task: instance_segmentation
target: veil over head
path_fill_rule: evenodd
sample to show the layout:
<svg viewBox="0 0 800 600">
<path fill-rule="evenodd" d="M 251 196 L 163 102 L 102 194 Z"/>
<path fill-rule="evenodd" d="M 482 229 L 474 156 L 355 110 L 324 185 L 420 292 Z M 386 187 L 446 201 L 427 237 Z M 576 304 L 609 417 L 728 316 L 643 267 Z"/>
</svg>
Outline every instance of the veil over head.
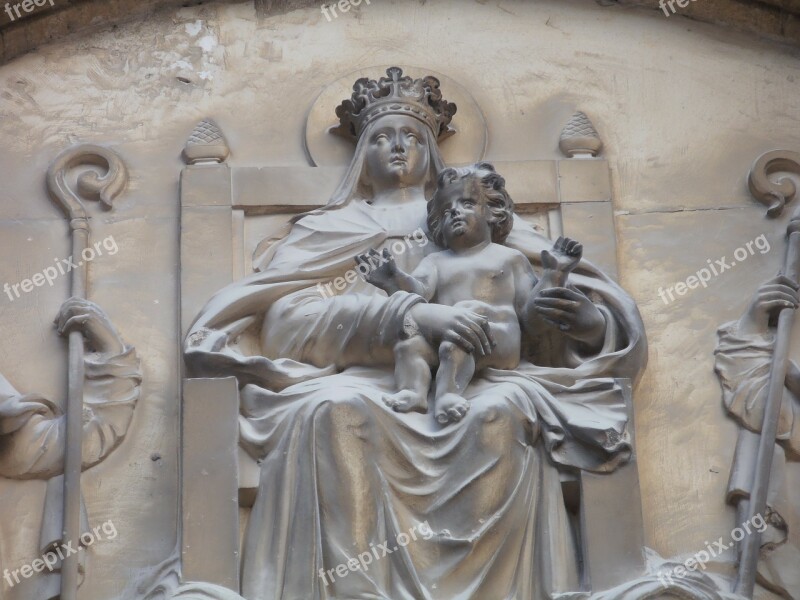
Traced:
<svg viewBox="0 0 800 600">
<path fill-rule="evenodd" d="M 379 230 L 375 222 L 367 218 L 357 205 L 371 202 L 372 195 L 367 176 L 366 154 L 370 136 L 381 122 L 380 118 L 369 123 L 358 138 L 353 158 L 335 191 L 323 207 L 293 217 L 277 235 L 259 245 L 253 258 L 254 274 L 219 291 L 202 310 L 186 335 L 185 358 L 192 372 L 239 374 L 243 382 L 249 380 L 247 374 L 261 368 L 276 377 L 277 387 L 332 372 L 328 369 L 317 369 L 305 365 L 296 370 L 297 362 L 280 359 L 274 361 L 261 357 L 248 357 L 244 361 L 238 350 L 228 346 L 226 331 L 234 330 L 239 333 L 257 326 L 272 303 L 282 296 L 329 281 L 353 266 L 353 256 L 380 245 L 387 238 L 387 232 Z M 423 130 L 429 155 L 429 173 L 425 183 L 426 199 L 433 194 L 439 172 L 445 168 L 434 132 L 427 125 Z M 290 367 L 298 376 L 288 375 L 284 366 Z M 242 373 L 243 362 L 247 365 Z"/>
<path fill-rule="evenodd" d="M 246 356 L 234 342 L 245 330 L 256 334 L 272 304 L 286 296 L 304 290 L 322 300 L 315 288 L 355 268 L 353 257 L 381 246 L 390 234 L 371 217 L 366 207 L 373 200 L 367 174 L 366 156 L 370 137 L 381 121 L 379 117 L 366 125 L 358 138 L 353 159 L 333 194 L 324 206 L 291 219 L 275 243 L 260 246 L 253 261 L 256 273 L 221 290 L 203 308 L 188 333 L 185 346 L 185 358 L 190 371 L 208 376 L 238 376 L 242 385 L 250 382 L 276 389 L 335 372 L 333 365 L 314 366 L 287 358 L 269 359 L 263 356 Z M 564 368 L 544 367 L 542 373 L 573 381 L 588 377 L 606 376 L 609 372 L 636 380 L 646 362 L 646 341 L 640 315 L 633 299 L 598 268 L 584 259 L 573 273 L 571 283 L 601 306 L 610 330 L 603 352 L 598 357 L 586 358 L 572 351 Z M 550 248 L 552 242 L 517 216 L 506 244 L 526 255 L 535 267 L 541 267 L 541 251 Z M 426 182 L 426 198 L 430 199 L 440 172 L 445 168 L 435 133 L 427 126 L 423 128 L 427 144 L 430 172 Z M 420 224 L 424 224 L 424 214 L 420 214 Z"/>
<path fill-rule="evenodd" d="M 320 211 L 338 207 L 346 204 L 357 198 L 365 200 L 369 202 L 371 194 L 367 181 L 366 166 L 366 152 L 370 137 L 381 121 L 376 120 L 369 123 L 358 139 L 353 158 L 344 176 L 326 205 Z M 430 171 L 426 183 L 426 197 L 433 193 L 439 173 L 445 168 L 435 135 L 427 125 L 423 128 L 426 138 L 426 144 L 430 158 Z M 299 216 L 297 220 L 305 216 L 305 214 Z"/>
</svg>

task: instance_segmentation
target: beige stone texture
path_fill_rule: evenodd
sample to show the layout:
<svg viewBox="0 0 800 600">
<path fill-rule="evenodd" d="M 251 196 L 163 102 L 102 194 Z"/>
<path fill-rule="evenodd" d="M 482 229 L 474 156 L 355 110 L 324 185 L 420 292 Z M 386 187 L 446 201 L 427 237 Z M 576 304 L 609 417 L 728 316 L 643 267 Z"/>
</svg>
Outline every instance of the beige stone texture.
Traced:
<svg viewBox="0 0 800 600">
<path fill-rule="evenodd" d="M 712 358 L 716 327 L 739 316 L 758 283 L 775 274 L 782 260 L 781 223 L 764 219 L 763 208 L 749 197 L 745 179 L 751 163 L 762 152 L 776 148 L 800 149 L 800 49 L 705 24 L 646 10 L 617 10 L 578 0 L 467 2 L 459 0 L 374 0 L 328 23 L 317 5 L 269 16 L 267 4 L 225 2 L 153 11 L 151 2 L 138 20 L 65 37 L 50 26 L 35 35 L 59 39 L 0 66 L 0 182 L 1 282 L 16 283 L 69 254 L 66 222 L 47 196 L 43 177 L 51 160 L 68 145 L 85 141 L 112 146 L 127 163 L 132 181 L 110 213 L 91 206 L 95 240 L 112 234 L 120 247 L 116 256 L 101 256 L 91 264 L 90 298 L 103 306 L 142 359 L 144 383 L 132 430 L 120 450 L 82 477 L 90 520 L 114 520 L 120 536 L 95 547 L 82 600 L 136 599 L 135 582 L 177 549 L 179 512 L 179 188 L 184 143 L 200 119 L 213 117 L 228 139 L 231 167 L 308 166 L 303 140 L 306 114 L 324 86 L 355 69 L 390 63 L 441 71 L 471 91 L 489 126 L 487 159 L 499 161 L 563 161 L 557 142 L 564 124 L 579 109 L 590 117 L 605 144 L 602 157 L 610 167 L 619 279 L 641 306 L 650 342 L 650 364 L 634 398 L 646 543 L 664 556 L 691 555 L 735 526 L 733 513 L 723 502 L 737 429 L 724 415 Z M 40 392 L 60 402 L 65 398 L 66 347 L 50 324 L 67 292 L 67 277 L 12 302 L 0 295 L 0 371 L 22 390 Z M 0 564 L 21 566 L 36 557 L 44 483 L 0 480 L 0 510 L 16 518 L 0 520 Z M 666 306 L 657 294 L 763 233 L 773 246 Z M 35 20 L 30 28 L 6 28 L 2 33 L 6 53 L 33 45 Z M 64 13 L 64 34 L 95 19 L 85 2 Z M 9 600 L 29 599 L 22 585 L 9 593 Z M 274 215 L 262 228 L 278 230 Z"/>
</svg>

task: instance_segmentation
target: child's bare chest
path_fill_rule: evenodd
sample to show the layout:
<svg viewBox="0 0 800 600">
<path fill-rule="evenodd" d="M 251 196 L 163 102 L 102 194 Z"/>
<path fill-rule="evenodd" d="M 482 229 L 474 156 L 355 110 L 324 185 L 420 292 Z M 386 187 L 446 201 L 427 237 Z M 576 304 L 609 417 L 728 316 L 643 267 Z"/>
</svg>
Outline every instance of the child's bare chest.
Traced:
<svg viewBox="0 0 800 600">
<path fill-rule="evenodd" d="M 437 264 L 438 275 L 434 302 L 451 305 L 463 301 L 474 300 L 499 305 L 509 305 L 514 303 L 515 293 L 513 265 L 506 257 L 478 255 L 476 256 L 451 256 Z"/>
</svg>

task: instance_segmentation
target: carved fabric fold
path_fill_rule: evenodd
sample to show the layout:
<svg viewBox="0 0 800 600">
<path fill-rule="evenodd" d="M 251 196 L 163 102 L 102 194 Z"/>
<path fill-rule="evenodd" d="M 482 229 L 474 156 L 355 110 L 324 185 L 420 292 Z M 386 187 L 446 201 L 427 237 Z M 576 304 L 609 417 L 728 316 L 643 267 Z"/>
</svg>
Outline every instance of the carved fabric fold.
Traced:
<svg viewBox="0 0 800 600">
<path fill-rule="evenodd" d="M 241 389 L 241 445 L 261 463 L 260 487 L 248 523 L 242 561 L 242 596 L 249 600 L 542 600 L 554 593 L 580 589 L 577 519 L 566 511 L 559 470 L 609 472 L 630 457 L 627 409 L 618 379 L 637 380 L 647 361 L 644 327 L 634 301 L 615 283 L 585 260 L 571 275 L 571 283 L 594 301 L 606 320 L 606 335 L 600 350 L 592 355 L 558 331 L 545 332 L 527 341 L 523 364 L 514 372 L 488 370 L 475 378 L 465 392 L 472 405 L 461 423 L 441 428 L 431 413 L 399 414 L 386 407 L 382 398 L 393 390 L 393 347 L 400 337 L 406 313 L 421 297 L 401 292 L 390 297 L 354 276 L 356 254 L 389 248 L 401 269 L 411 273 L 427 251 L 409 237 L 426 223 L 424 202 L 383 208 L 370 205 L 362 188 L 365 150 L 362 135 L 353 163 L 327 207 L 296 218 L 287 236 L 258 257 L 257 273 L 220 291 L 204 307 L 185 340 L 185 359 L 193 376 L 237 376 Z M 541 251 L 553 244 L 519 218 L 506 244 L 522 252 L 539 268 Z M 341 574 L 343 565 L 386 544 L 392 551 L 374 559 L 368 567 Z M 403 534 L 424 526 L 432 532 L 406 545 L 397 543 Z M 442 166 L 434 141 L 429 140 L 434 171 Z"/>
<path fill-rule="evenodd" d="M 0 454 L 0 476 L 16 479 L 46 479 L 61 474 L 63 470 L 65 419 L 63 412 L 55 403 L 35 394 L 20 394 L 1 376 L 0 391 L 0 442 L 3 450 Z M 127 347 L 117 356 L 86 355 L 85 362 L 83 448 L 83 470 L 88 469 L 101 461 L 117 447 L 127 433 L 138 397 L 141 378 L 138 359 L 132 347 Z"/>
</svg>

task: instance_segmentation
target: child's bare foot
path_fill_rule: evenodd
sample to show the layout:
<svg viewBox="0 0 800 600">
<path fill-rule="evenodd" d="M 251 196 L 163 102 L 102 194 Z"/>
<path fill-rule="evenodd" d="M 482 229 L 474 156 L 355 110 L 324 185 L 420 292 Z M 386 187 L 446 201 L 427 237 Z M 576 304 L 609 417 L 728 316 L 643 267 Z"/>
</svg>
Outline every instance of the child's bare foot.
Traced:
<svg viewBox="0 0 800 600">
<path fill-rule="evenodd" d="M 545 273 L 553 280 L 549 283 L 554 287 L 563 287 L 566 283 L 567 277 L 580 261 L 582 256 L 583 247 L 579 242 L 565 237 L 559 237 L 554 244 L 551 251 L 543 250 L 541 255 L 544 268 L 552 273 Z"/>
<path fill-rule="evenodd" d="M 454 393 L 446 393 L 436 400 L 436 419 L 439 424 L 443 425 L 460 421 L 465 416 L 469 409 L 469 404 L 466 399 Z"/>
<path fill-rule="evenodd" d="M 394 394 L 384 396 L 383 400 L 386 405 L 396 411 L 402 413 L 415 411 L 424 413 L 428 410 L 427 396 L 423 395 L 411 390 L 402 390 Z"/>
</svg>

